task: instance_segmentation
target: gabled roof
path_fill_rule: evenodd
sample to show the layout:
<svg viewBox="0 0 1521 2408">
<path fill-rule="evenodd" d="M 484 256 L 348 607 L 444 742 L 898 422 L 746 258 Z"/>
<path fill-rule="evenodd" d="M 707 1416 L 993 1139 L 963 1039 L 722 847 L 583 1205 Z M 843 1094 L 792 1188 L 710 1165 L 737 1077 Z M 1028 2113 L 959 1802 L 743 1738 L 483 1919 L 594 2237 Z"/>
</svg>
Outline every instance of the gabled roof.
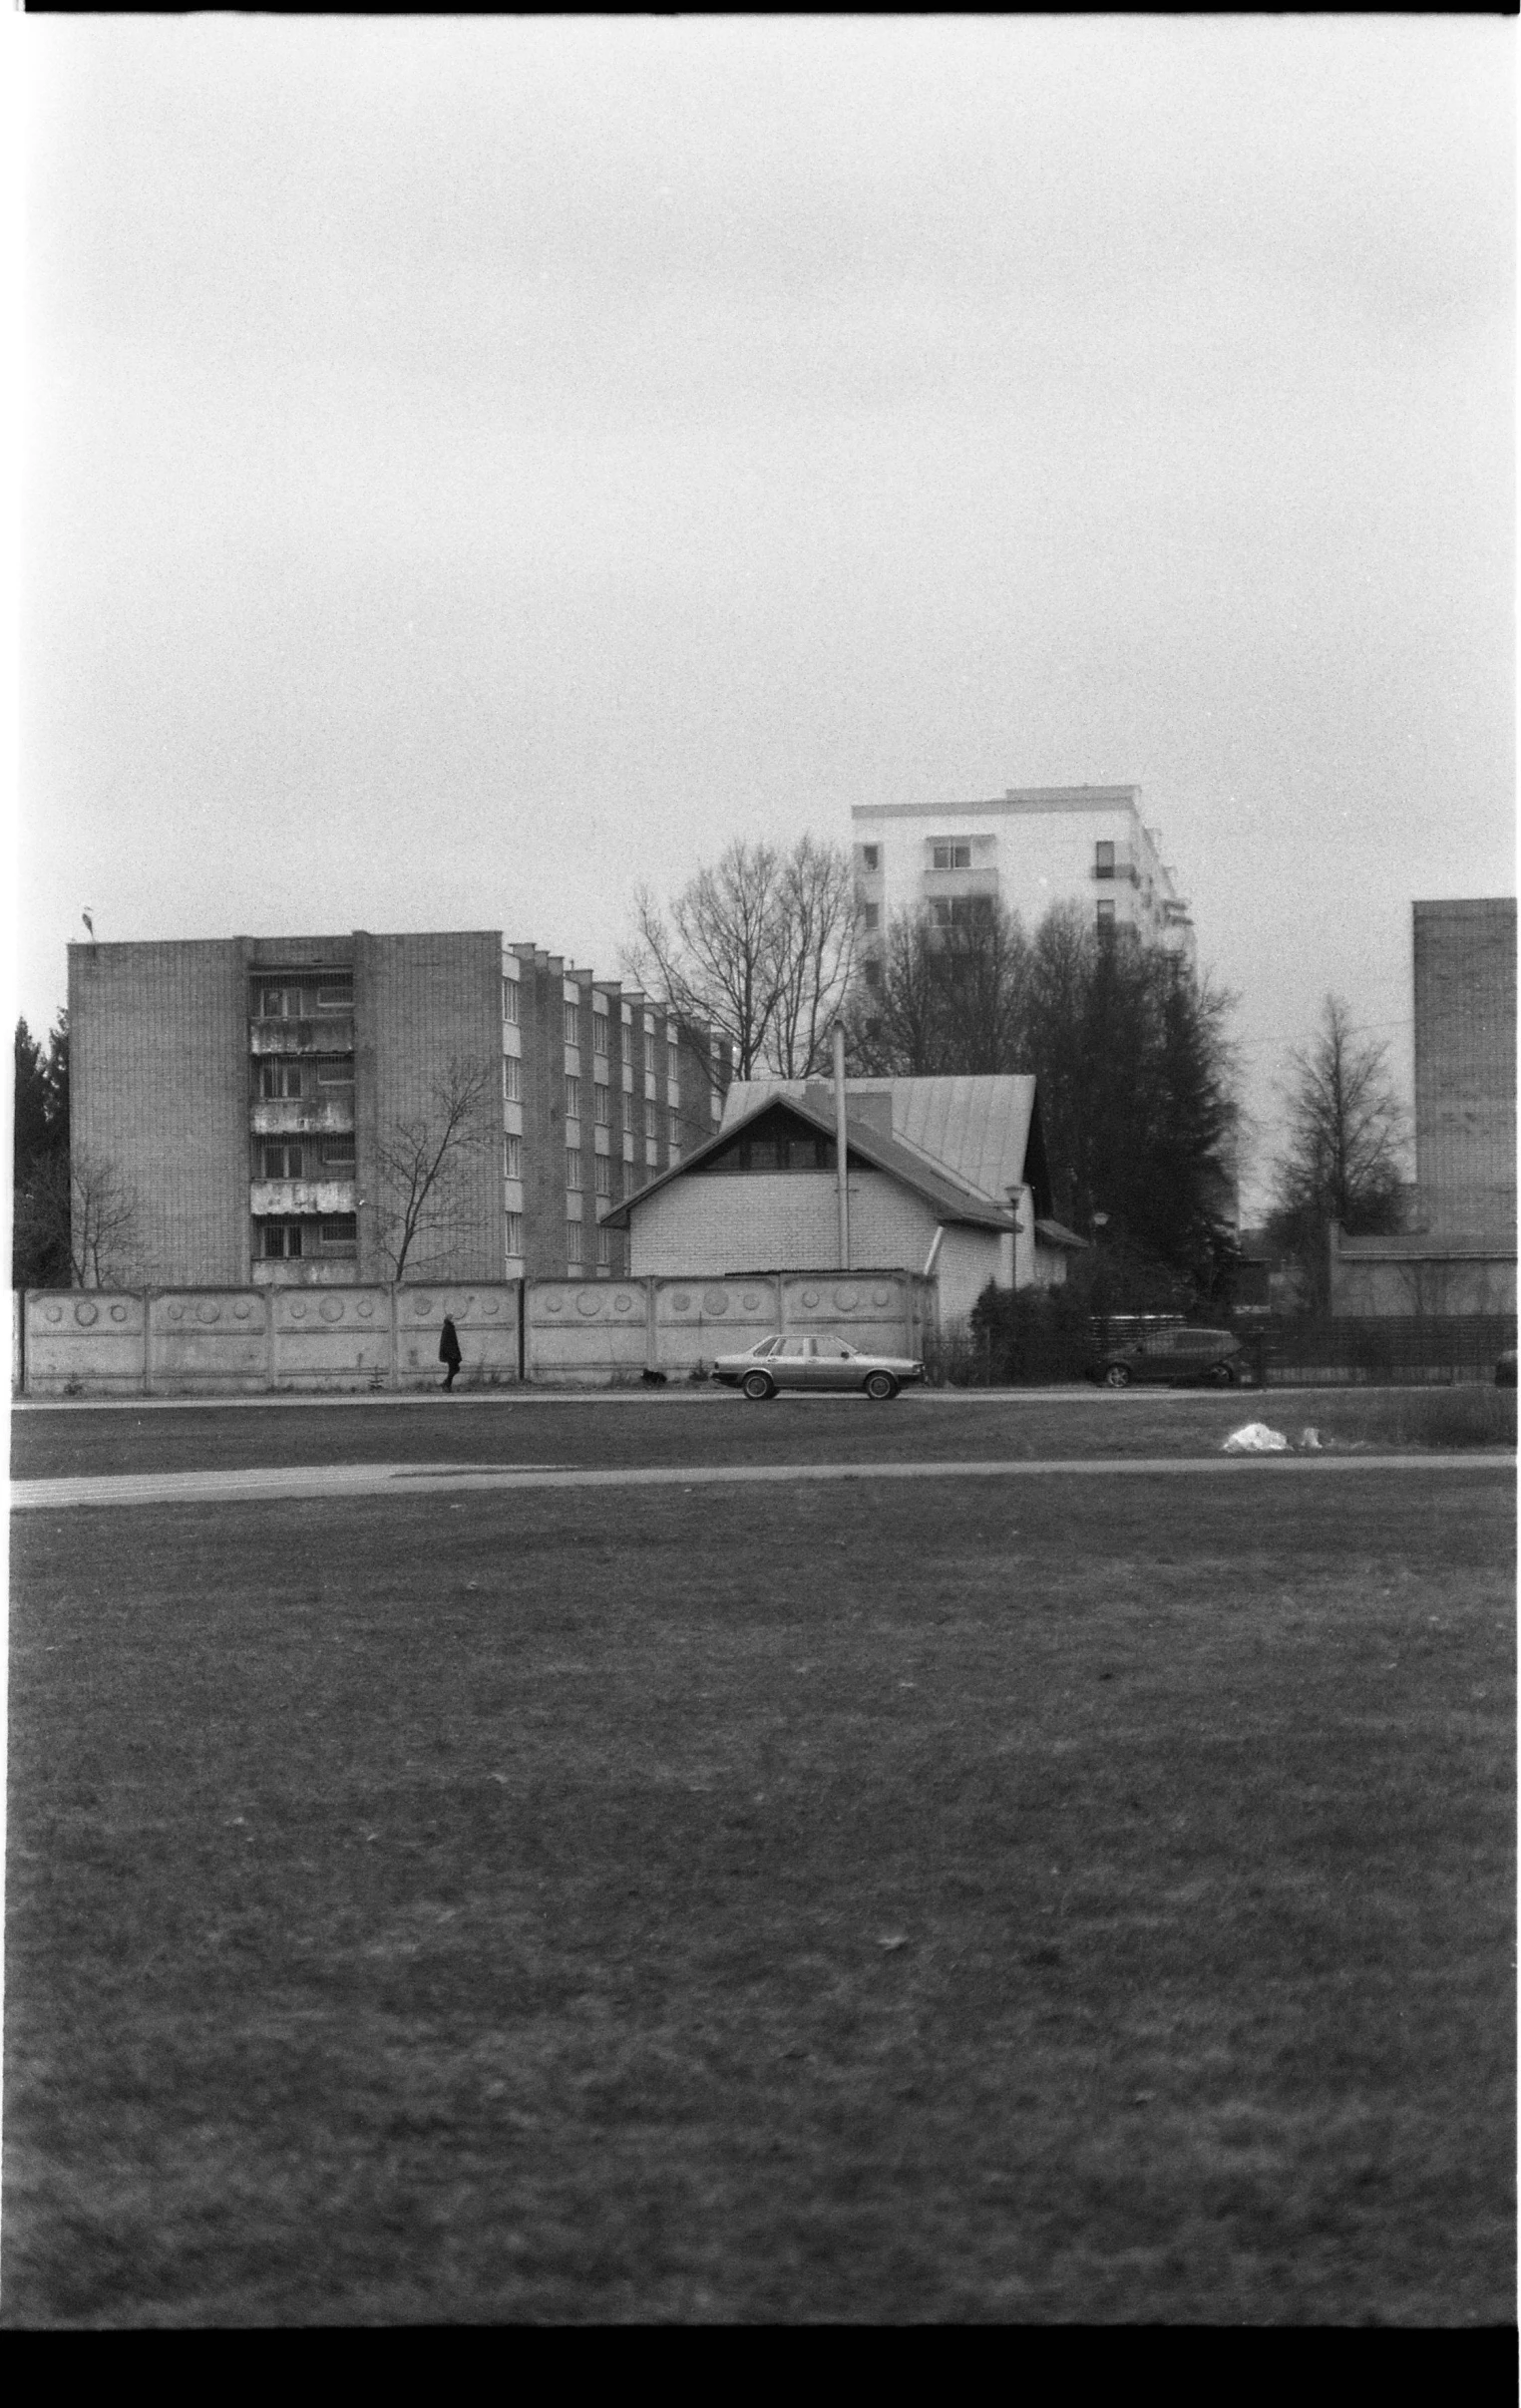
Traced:
<svg viewBox="0 0 1521 2408">
<path fill-rule="evenodd" d="M 1012 1212 L 946 1168 L 928 1163 L 921 1155 L 876 1128 L 847 1115 L 847 1154 L 899 1181 L 929 1204 L 942 1221 L 1007 1231 L 1015 1226 Z M 768 1089 L 744 1113 L 725 1120 L 713 1137 L 601 1216 L 601 1225 L 627 1226 L 629 1212 L 661 1188 L 693 1172 L 747 1126 L 778 1106 L 812 1131 L 835 1137 L 834 1114 L 819 1109 L 804 1092 L 774 1094 Z"/>
<path fill-rule="evenodd" d="M 857 1099 L 888 1099 L 893 1137 L 943 1174 L 956 1175 L 982 1196 L 1002 1204 L 1013 1187 L 1044 1184 L 1043 1162 L 1038 1181 L 1027 1159 L 1035 1113 L 1035 1078 L 1029 1075 L 850 1078 L 845 1082 L 848 1115 Z M 799 1099 L 805 1083 L 769 1078 L 732 1084 L 728 1092 L 722 1126 L 726 1130 L 746 1117 L 760 1098 Z"/>
</svg>

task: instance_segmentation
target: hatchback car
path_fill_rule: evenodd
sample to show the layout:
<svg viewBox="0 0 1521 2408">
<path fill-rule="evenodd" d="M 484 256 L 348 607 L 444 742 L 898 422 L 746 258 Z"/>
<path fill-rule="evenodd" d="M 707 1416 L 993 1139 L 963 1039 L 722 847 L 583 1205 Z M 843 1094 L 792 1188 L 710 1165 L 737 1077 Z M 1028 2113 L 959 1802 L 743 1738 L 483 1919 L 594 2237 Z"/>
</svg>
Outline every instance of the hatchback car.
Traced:
<svg viewBox="0 0 1521 2408">
<path fill-rule="evenodd" d="M 721 1384 L 739 1388 L 754 1401 L 766 1400 L 781 1391 L 816 1393 L 863 1392 L 875 1401 L 891 1401 L 903 1385 L 925 1380 L 925 1364 L 919 1360 L 866 1353 L 831 1335 L 768 1336 L 744 1353 L 718 1357 L 710 1376 Z"/>
<path fill-rule="evenodd" d="M 1180 1384 L 1198 1381 L 1221 1386 L 1239 1385 L 1246 1376 L 1247 1364 L 1241 1341 L 1229 1331 L 1172 1325 L 1108 1346 L 1088 1367 L 1087 1376 L 1093 1383 L 1118 1388 L 1141 1382 Z"/>
</svg>

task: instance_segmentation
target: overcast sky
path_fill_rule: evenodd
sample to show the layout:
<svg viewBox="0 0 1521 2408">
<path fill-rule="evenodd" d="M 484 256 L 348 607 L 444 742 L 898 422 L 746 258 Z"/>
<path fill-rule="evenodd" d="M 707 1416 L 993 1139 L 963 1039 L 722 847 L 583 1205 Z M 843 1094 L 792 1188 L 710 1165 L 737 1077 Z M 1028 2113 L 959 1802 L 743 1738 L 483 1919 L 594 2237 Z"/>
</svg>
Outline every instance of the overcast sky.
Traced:
<svg viewBox="0 0 1521 2408">
<path fill-rule="evenodd" d="M 30 19 L 29 375 L 25 517 L 20 1010 L 49 1022 L 86 904 L 103 939 L 496 925 L 613 973 L 640 876 L 666 891 L 736 835 L 849 837 L 852 804 L 967 798 L 1032 784 L 1134 782 L 1195 906 L 1202 960 L 1238 991 L 1251 1106 L 1267 1118 L 1279 1060 L 1334 986 L 1408 1065 L 1410 899 L 1513 892 L 1513 22 L 1371 18 Z"/>
</svg>

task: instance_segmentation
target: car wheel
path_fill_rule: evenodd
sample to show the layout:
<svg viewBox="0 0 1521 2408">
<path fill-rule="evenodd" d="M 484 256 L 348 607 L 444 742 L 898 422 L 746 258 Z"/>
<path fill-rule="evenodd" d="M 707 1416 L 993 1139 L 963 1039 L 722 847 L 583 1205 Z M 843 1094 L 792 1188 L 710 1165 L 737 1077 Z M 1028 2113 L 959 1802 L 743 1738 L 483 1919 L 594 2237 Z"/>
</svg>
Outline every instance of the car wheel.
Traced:
<svg viewBox="0 0 1521 2408">
<path fill-rule="evenodd" d="M 1102 1384 L 1111 1388 L 1125 1388 L 1131 1383 L 1131 1373 L 1124 1364 L 1112 1364 L 1105 1369 L 1102 1378 Z"/>
<path fill-rule="evenodd" d="M 879 1371 L 870 1374 L 865 1383 L 865 1394 L 874 1401 L 891 1401 L 898 1393 L 899 1384 L 890 1374 Z"/>
<path fill-rule="evenodd" d="M 745 1396 L 753 1401 L 764 1401 L 775 1393 L 774 1383 L 765 1372 L 755 1371 L 745 1376 L 743 1383 L 743 1389 Z"/>
<path fill-rule="evenodd" d="M 1231 1365 L 1225 1362 L 1221 1362 L 1212 1366 L 1206 1376 L 1213 1386 L 1230 1389 L 1236 1385 L 1236 1375 Z"/>
</svg>

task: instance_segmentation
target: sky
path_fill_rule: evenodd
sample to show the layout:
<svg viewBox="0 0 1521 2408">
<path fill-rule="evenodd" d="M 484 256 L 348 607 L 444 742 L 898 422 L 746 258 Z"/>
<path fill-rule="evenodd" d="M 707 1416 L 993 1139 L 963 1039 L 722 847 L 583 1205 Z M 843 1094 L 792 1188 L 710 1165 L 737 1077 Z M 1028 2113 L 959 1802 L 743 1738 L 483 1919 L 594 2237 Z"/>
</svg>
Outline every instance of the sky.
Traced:
<svg viewBox="0 0 1521 2408">
<path fill-rule="evenodd" d="M 25 304 L 16 1011 L 51 1022 L 86 906 L 102 940 L 493 925 L 615 975 L 641 880 L 664 897 L 736 836 L 849 838 L 853 804 L 948 802 L 1043 784 L 1134 783 L 1194 909 L 1202 964 L 1237 993 L 1252 1205 L 1268 1174 L 1283 1061 L 1335 989 L 1409 1088 L 1410 900 L 1514 892 L 1514 21 L 1486 17 L 27 19 Z"/>
</svg>

